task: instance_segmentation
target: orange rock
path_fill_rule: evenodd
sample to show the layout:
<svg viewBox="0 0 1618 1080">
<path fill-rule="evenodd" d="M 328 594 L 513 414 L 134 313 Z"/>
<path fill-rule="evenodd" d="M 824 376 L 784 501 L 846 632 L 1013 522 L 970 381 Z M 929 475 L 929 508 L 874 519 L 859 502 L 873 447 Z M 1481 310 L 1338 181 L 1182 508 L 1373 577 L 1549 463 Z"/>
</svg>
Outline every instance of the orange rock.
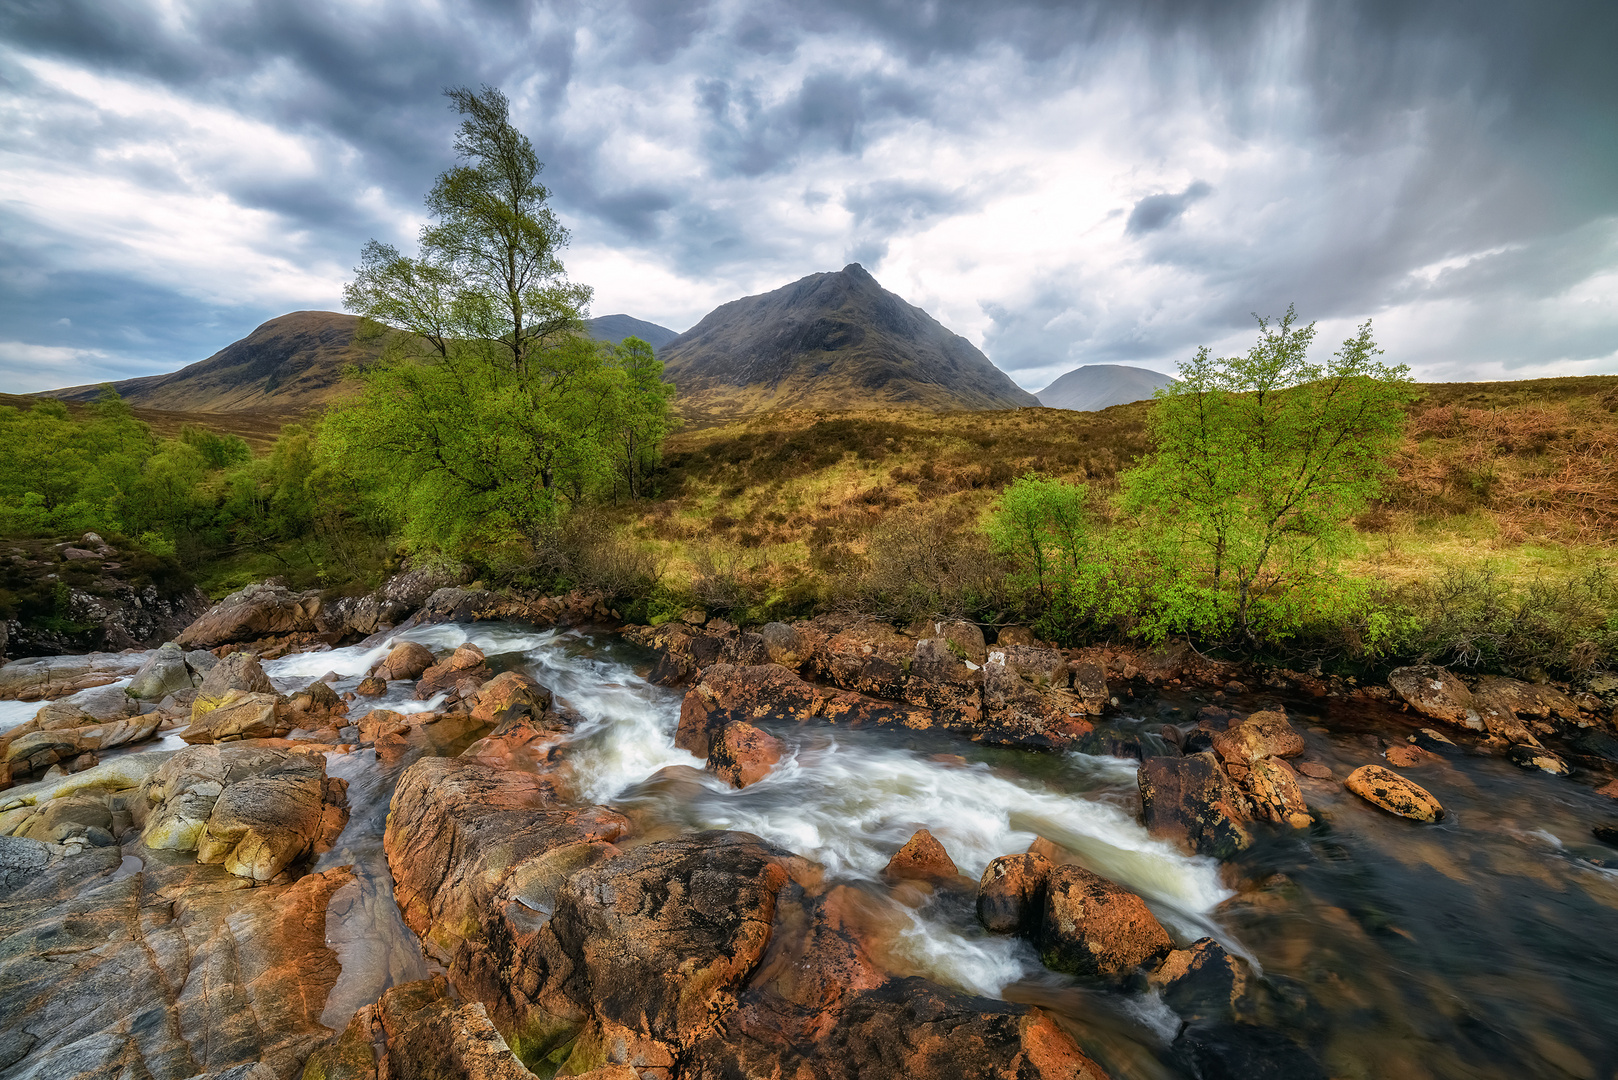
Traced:
<svg viewBox="0 0 1618 1080">
<path fill-rule="evenodd" d="M 552 700 L 549 692 L 535 680 L 522 672 L 511 670 L 502 673 L 480 687 L 476 697 L 476 702 L 471 714 L 474 719 L 486 723 L 502 722 L 515 719 L 523 714 L 539 718 L 549 708 Z"/>
<path fill-rule="evenodd" d="M 384 680 L 418 679 L 424 671 L 435 664 L 435 659 L 431 651 L 419 643 L 406 641 L 396 645 L 388 654 L 377 671 L 377 675 Z"/>
<path fill-rule="evenodd" d="M 947 880 L 959 876 L 959 871 L 941 844 L 925 828 L 916 832 L 891 859 L 884 872 L 888 878 L 902 880 L 931 881 Z"/>
<path fill-rule="evenodd" d="M 735 788 L 744 788 L 763 779 L 783 756 L 785 746 L 779 739 L 743 721 L 735 721 L 722 728 L 710 746 L 707 764 L 707 769 L 726 780 Z"/>
<path fill-rule="evenodd" d="M 1037 942 L 1043 962 L 1052 969 L 1073 974 L 1119 977 L 1148 961 L 1168 955 L 1173 942 L 1141 898 L 1078 865 L 1056 866 L 1047 877 L 1046 896 Z"/>
<path fill-rule="evenodd" d="M 1613 780 L 1595 789 L 1596 793 L 1618 800 L 1618 780 Z"/>
<path fill-rule="evenodd" d="M 1331 768 L 1323 763 L 1315 762 L 1302 762 L 1297 767 L 1297 771 L 1310 778 L 1322 780 L 1330 780 L 1334 778 Z"/>
<path fill-rule="evenodd" d="M 1384 753 L 1390 765 L 1400 768 L 1416 767 L 1440 760 L 1439 756 L 1418 746 L 1404 743 L 1390 745 Z"/>
<path fill-rule="evenodd" d="M 1422 822 L 1435 822 L 1443 815 L 1443 808 L 1433 796 L 1424 789 L 1393 772 L 1380 766 L 1366 765 L 1352 773 L 1343 783 L 1346 788 L 1367 801 L 1393 814 Z"/>
<path fill-rule="evenodd" d="M 1029 932 L 1037 925 L 1043 905 L 1046 880 L 1052 869 L 1052 861 L 1041 854 L 1021 854 L 998 857 L 989 864 L 980 881 L 976 908 L 979 920 L 990 932 L 1003 933 Z"/>
<path fill-rule="evenodd" d="M 386 683 L 381 677 L 375 676 L 363 678 L 356 687 L 354 692 L 363 697 L 375 697 L 380 696 L 386 692 Z"/>
</svg>

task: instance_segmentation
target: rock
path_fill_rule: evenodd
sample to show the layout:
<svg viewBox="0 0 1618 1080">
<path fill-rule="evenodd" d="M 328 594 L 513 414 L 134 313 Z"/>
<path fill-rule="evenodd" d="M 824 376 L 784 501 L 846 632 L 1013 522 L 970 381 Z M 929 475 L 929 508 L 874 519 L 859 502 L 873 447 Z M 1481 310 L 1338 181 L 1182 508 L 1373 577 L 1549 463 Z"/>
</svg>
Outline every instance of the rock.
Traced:
<svg viewBox="0 0 1618 1080">
<path fill-rule="evenodd" d="M 275 688 L 259 663 L 257 656 L 253 652 L 239 651 L 224 658 L 210 671 L 197 687 L 197 696 L 193 705 L 193 719 L 215 707 L 232 691 L 255 694 L 275 694 Z"/>
<path fill-rule="evenodd" d="M 7 1075 L 36 1077 L 207 1077 L 261 1080 L 300 1075 L 306 1057 L 332 1035 L 319 1021 L 341 966 L 325 941 L 326 911 L 332 894 L 355 879 L 346 868 L 306 876 L 294 883 L 248 888 L 218 867 L 147 857 L 134 873 L 115 874 L 123 858 L 117 848 L 89 848 L 70 858 L 57 860 L 6 896 L 0 931 L 0 1041 Z"/>
<path fill-rule="evenodd" d="M 1224 761 L 1245 764 L 1269 756 L 1286 757 L 1295 756 L 1304 753 L 1305 744 L 1300 734 L 1291 726 L 1284 713 L 1278 710 L 1268 710 L 1254 713 L 1234 728 L 1213 733 L 1212 740 L 1214 749 Z"/>
<path fill-rule="evenodd" d="M 1525 769 L 1536 769 L 1556 775 L 1566 775 L 1569 771 L 1568 765 L 1557 755 L 1541 747 L 1524 745 L 1514 745 L 1508 748 L 1507 757 L 1514 764 Z"/>
<path fill-rule="evenodd" d="M 254 641 L 278 635 L 321 630 L 316 620 L 322 604 L 318 592 L 294 593 L 283 586 L 266 582 L 249 585 L 226 597 L 206 611 L 174 639 L 183 647 L 211 649 L 225 644 Z"/>
<path fill-rule="evenodd" d="M 522 672 L 513 670 L 503 672 L 481 686 L 476 695 L 472 715 L 474 719 L 484 723 L 503 724 L 527 715 L 538 720 L 552 707 L 552 694 L 536 681 Z"/>
<path fill-rule="evenodd" d="M 1257 817 L 1296 829 L 1307 828 L 1313 824 L 1313 819 L 1307 808 L 1292 769 L 1280 757 L 1266 757 L 1251 762 L 1245 786 Z"/>
<path fill-rule="evenodd" d="M 926 708 L 981 709 L 981 691 L 984 676 L 981 663 L 968 661 L 951 641 L 941 637 L 919 639 L 914 646 L 910 675 L 904 682 L 903 699 L 910 704 Z"/>
<path fill-rule="evenodd" d="M 31 701 L 54 699 L 96 686 L 102 686 L 135 673 L 146 659 L 142 654 L 90 653 L 89 654 L 34 657 L 15 660 L 0 666 L 0 699 Z"/>
<path fill-rule="evenodd" d="M 415 696 L 418 700 L 427 700 L 436 694 L 454 688 L 462 679 L 475 678 L 480 685 L 493 677 L 493 672 L 487 667 L 484 654 L 476 645 L 469 642 L 461 645 L 449 657 L 425 670 L 417 684 Z"/>
<path fill-rule="evenodd" d="M 763 640 L 768 662 L 795 669 L 808 659 L 809 653 L 804 639 L 792 626 L 779 622 L 770 622 L 760 629 L 760 635 Z"/>
<path fill-rule="evenodd" d="M 13 779 L 30 772 L 42 772 L 57 763 L 71 761 L 88 752 L 108 749 L 144 740 L 154 735 L 162 721 L 162 716 L 154 713 L 143 717 L 134 717 L 79 727 L 29 731 L 20 734 L 10 733 L 0 741 L 3 746 L 3 760 L 11 769 Z"/>
<path fill-rule="evenodd" d="M 1600 786 L 1595 789 L 1596 794 L 1603 795 L 1613 799 L 1618 799 L 1618 780 L 1612 780 L 1605 784 Z"/>
<path fill-rule="evenodd" d="M 1174 1044 L 1189 1060 L 1195 1075 L 1207 1080 L 1326 1080 L 1328 1075 L 1304 1049 L 1281 1032 L 1247 1023 L 1189 1024 Z"/>
<path fill-rule="evenodd" d="M 197 686 L 203 681 L 204 673 L 195 672 L 187 662 L 187 654 L 177 643 L 169 642 L 157 649 L 135 674 L 134 679 L 124 690 L 127 695 L 138 700 L 159 701 L 170 694 Z"/>
<path fill-rule="evenodd" d="M 1029 739 L 1068 740 L 1086 735 L 1093 729 L 1087 716 L 1092 711 L 1090 703 L 1066 689 L 1069 672 L 1065 656 L 1053 650 L 1016 647 L 1008 650 L 995 649 L 982 669 L 984 714 L 986 722 L 998 730 L 1024 732 Z"/>
<path fill-rule="evenodd" d="M 1166 956 L 1172 949 L 1172 940 L 1140 898 L 1078 865 L 1055 866 L 1046 877 L 1046 896 L 1036 942 L 1046 967 L 1071 974 L 1118 978 L 1147 962 Z"/>
<path fill-rule="evenodd" d="M 355 693 L 362 697 L 378 697 L 384 695 L 387 691 L 387 684 L 382 678 L 375 676 L 369 676 L 360 680 L 355 689 Z"/>
<path fill-rule="evenodd" d="M 304 689 L 290 699 L 289 706 L 293 711 L 302 714 L 328 717 L 346 714 L 347 706 L 333 688 L 327 682 L 317 679 L 308 684 Z"/>
<path fill-rule="evenodd" d="M 911 880 L 929 882 L 950 880 L 960 875 L 959 871 L 940 842 L 926 828 L 917 831 L 891 858 L 883 873 L 891 880 Z"/>
<path fill-rule="evenodd" d="M 0 897 L 9 892 L 17 886 L 36 879 L 57 856 L 48 844 L 39 840 L 0 834 Z"/>
<path fill-rule="evenodd" d="M 1043 911 L 1046 880 L 1052 868 L 1052 862 L 1039 853 L 1000 856 L 991 862 L 980 879 L 976 909 L 978 918 L 984 927 L 994 933 L 1029 934 L 1038 927 Z"/>
<path fill-rule="evenodd" d="M 1009 626 L 998 629 L 996 645 L 1003 647 L 1023 646 L 1037 647 L 1040 643 L 1033 631 L 1029 628 L 1018 626 Z"/>
<path fill-rule="evenodd" d="M 1366 765 L 1354 771 L 1344 782 L 1345 788 L 1369 802 L 1393 814 L 1422 822 L 1434 822 L 1443 816 L 1443 809 L 1436 799 L 1421 787 L 1387 769 L 1374 765 Z"/>
<path fill-rule="evenodd" d="M 1416 712 L 1433 719 L 1475 730 L 1484 730 L 1485 726 L 1474 697 L 1461 680 L 1442 668 L 1428 664 L 1398 668 L 1389 674 L 1389 686 Z"/>
<path fill-rule="evenodd" d="M 194 706 L 191 724 L 180 734 L 186 742 L 194 744 L 223 742 L 244 739 L 271 738 L 285 736 L 293 729 L 291 709 L 285 699 L 274 693 L 250 693 L 231 689 L 211 710 L 197 711 L 203 700 L 200 696 Z"/>
<path fill-rule="evenodd" d="M 256 747 L 204 747 L 189 748 L 174 755 L 143 785 L 143 797 L 149 808 L 141 837 L 149 848 L 196 852 L 199 864 L 223 864 L 228 873 L 256 881 L 270 881 L 292 862 L 329 849 L 348 820 L 346 780 L 326 776 L 324 757 Z"/>
<path fill-rule="evenodd" d="M 1513 679 L 1490 675 L 1481 677 L 1473 688 L 1474 697 L 1485 709 L 1492 708 L 1516 717 L 1541 722 L 1559 719 L 1577 723 L 1580 718 L 1580 709 L 1576 701 L 1563 691 L 1547 684 L 1535 684 Z"/>
<path fill-rule="evenodd" d="M 1160 992 L 1165 1003 L 1186 1022 L 1237 1022 L 1247 1010 L 1245 1001 L 1249 985 L 1249 972 L 1245 963 L 1230 954 L 1212 938 L 1205 937 L 1194 942 L 1188 949 L 1174 949 L 1148 977 L 1148 985 Z"/>
<path fill-rule="evenodd" d="M 1247 800 L 1231 781 L 1212 753 L 1205 752 L 1181 757 L 1154 757 L 1143 762 L 1137 776 L 1145 825 L 1152 834 L 1180 842 L 1190 850 L 1224 859 L 1250 846 L 1253 838 L 1248 826 L 1253 814 Z"/>
<path fill-rule="evenodd" d="M 1418 746 L 1407 743 L 1396 743 L 1388 746 L 1384 754 L 1390 765 L 1396 768 L 1411 768 L 1443 760 L 1439 756 Z"/>
<path fill-rule="evenodd" d="M 706 767 L 738 789 L 747 787 L 767 776 L 785 752 L 785 746 L 779 739 L 743 721 L 736 721 L 725 725 L 711 742 Z"/>
<path fill-rule="evenodd" d="M 492 1024 L 483 1005 L 475 1002 L 457 1006 L 442 974 L 428 980 L 390 987 L 372 1010 L 375 1025 L 381 1029 L 382 1054 L 377 1073 L 390 1080 L 531 1080 L 532 1074 L 521 1064 Z"/>
<path fill-rule="evenodd" d="M 1323 763 L 1315 762 L 1302 762 L 1297 767 L 1297 772 L 1311 778 L 1321 780 L 1330 780 L 1334 779 L 1331 768 Z"/>
<path fill-rule="evenodd" d="M 376 673 L 377 677 L 385 681 L 417 679 L 436 662 L 433 653 L 422 644 L 406 640 L 397 645 L 389 652 Z"/>
</svg>

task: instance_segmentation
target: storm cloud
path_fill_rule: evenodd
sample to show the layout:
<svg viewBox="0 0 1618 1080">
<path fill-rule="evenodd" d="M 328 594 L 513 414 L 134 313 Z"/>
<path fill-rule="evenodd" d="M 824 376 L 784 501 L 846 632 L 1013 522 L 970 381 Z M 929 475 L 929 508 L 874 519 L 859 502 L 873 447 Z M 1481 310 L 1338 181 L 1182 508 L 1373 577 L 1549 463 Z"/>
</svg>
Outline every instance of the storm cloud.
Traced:
<svg viewBox="0 0 1618 1080">
<path fill-rule="evenodd" d="M 1185 0 L 1091 3 L 656 2 L 376 3 L 14 0 L 0 15 L 0 389 L 20 391 L 163 371 L 200 359 L 286 310 L 333 307 L 366 238 L 409 246 L 423 220 L 422 193 L 453 158 L 445 85 L 500 85 L 544 160 L 555 207 L 573 232 L 568 269 L 596 289 L 595 313 L 624 312 L 683 330 L 718 303 L 858 259 L 882 282 L 976 342 L 1023 386 L 1036 389 L 1081 362 L 1127 362 L 1170 372 L 1200 344 L 1239 350 L 1253 337 L 1252 316 L 1296 306 L 1333 343 L 1370 317 L 1389 356 L 1429 380 L 1618 372 L 1618 83 L 1606 52 L 1618 35 L 1618 7 L 1600 2 Z"/>
</svg>

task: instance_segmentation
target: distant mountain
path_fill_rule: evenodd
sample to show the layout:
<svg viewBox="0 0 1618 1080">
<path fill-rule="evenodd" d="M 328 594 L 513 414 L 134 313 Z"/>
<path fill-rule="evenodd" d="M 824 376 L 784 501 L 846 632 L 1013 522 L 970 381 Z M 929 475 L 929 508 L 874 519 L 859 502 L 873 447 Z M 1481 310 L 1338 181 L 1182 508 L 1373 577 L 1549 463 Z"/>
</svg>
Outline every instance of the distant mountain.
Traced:
<svg viewBox="0 0 1618 1080">
<path fill-rule="evenodd" d="M 839 272 L 814 274 L 776 290 L 726 303 L 657 351 L 685 413 L 739 415 L 781 408 L 856 409 L 882 405 L 942 410 L 992 410 L 1039 404 L 965 339 L 946 329 L 925 312 L 882 288 L 857 262 Z"/>
<path fill-rule="evenodd" d="M 129 403 L 149 408 L 190 412 L 302 412 L 325 402 L 341 392 L 345 367 L 374 359 L 381 351 L 375 343 L 355 344 L 354 339 L 360 320 L 357 316 L 325 311 L 296 311 L 271 320 L 210 357 L 171 373 L 114 382 L 114 386 Z M 48 395 L 71 401 L 94 400 L 99 386 L 89 385 L 51 391 Z"/>
<path fill-rule="evenodd" d="M 591 337 L 615 345 L 627 337 L 638 337 L 659 350 L 678 336 L 677 331 L 620 313 L 586 320 L 586 328 Z"/>
<path fill-rule="evenodd" d="M 1081 366 L 1061 376 L 1037 394 L 1040 404 L 1046 407 L 1078 411 L 1097 411 L 1111 406 L 1151 398 L 1158 387 L 1170 385 L 1177 381 L 1170 377 L 1145 369 L 1121 365 L 1097 364 Z"/>
</svg>

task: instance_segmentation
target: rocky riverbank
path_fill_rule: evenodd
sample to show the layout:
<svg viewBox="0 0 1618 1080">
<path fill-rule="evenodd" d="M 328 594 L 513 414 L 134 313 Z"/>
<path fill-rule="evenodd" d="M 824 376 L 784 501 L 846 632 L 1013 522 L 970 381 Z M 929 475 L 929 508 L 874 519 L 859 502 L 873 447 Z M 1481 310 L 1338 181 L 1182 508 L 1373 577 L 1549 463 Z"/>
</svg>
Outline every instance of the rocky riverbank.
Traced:
<svg viewBox="0 0 1618 1080">
<path fill-rule="evenodd" d="M 864 877 L 742 828 L 681 827 L 648 808 L 771 789 L 806 768 L 800 730 L 923 741 L 934 770 L 966 766 L 950 746 L 1059 762 L 1072 753 L 1133 764 L 1133 808 L 1156 858 L 1223 860 L 1238 905 L 1284 894 L 1273 869 L 1279 845 L 1322 834 L 1350 799 L 1413 830 L 1450 820 L 1445 801 L 1404 773 L 1442 770 L 1459 755 L 1499 760 L 1577 790 L 1615 793 L 1614 687 L 1561 688 L 1403 668 L 1382 688 L 1211 662 L 1187 648 L 1058 650 L 1010 629 L 991 642 L 971 623 L 927 623 L 905 629 L 834 617 L 746 630 L 696 615 L 657 628 L 619 627 L 609 608 L 588 596 L 515 600 L 421 578 L 346 602 L 256 585 L 207 610 L 164 647 L 141 655 L 42 659 L 0 667 L 0 695 L 49 702 L 0 735 L 10 787 L 0 800 L 0 1076 L 359 1077 L 585 1075 L 593 1077 L 1092 1077 L 1129 1074 L 1129 1054 L 1071 996 L 1165 1010 L 1160 1075 L 1325 1076 L 1318 1000 L 1263 971 L 1154 888 L 1130 889 L 1126 864 L 1062 828 L 1036 832 L 1030 850 L 993 849 L 962 874 L 947 817 L 917 823 L 880 870 Z M 484 620 L 615 629 L 647 651 L 653 681 L 683 693 L 668 748 L 704 765 L 621 766 L 638 787 L 602 786 L 596 740 L 614 718 L 581 711 L 494 647 L 390 639 Z M 334 1014 L 345 964 L 334 932 L 377 872 L 429 966 Z M 1055 982 L 1016 1001 L 968 990 L 902 943 L 927 912 L 970 921 L 972 947 L 1035 957 Z M 325 862 L 354 824 L 353 776 L 394 776 L 376 868 Z M 1325 727 L 1296 719 L 1314 701 L 1333 715 L 1377 716 L 1348 758 L 1322 751 Z M 337 668 L 314 678 L 326 651 Z"/>
</svg>

